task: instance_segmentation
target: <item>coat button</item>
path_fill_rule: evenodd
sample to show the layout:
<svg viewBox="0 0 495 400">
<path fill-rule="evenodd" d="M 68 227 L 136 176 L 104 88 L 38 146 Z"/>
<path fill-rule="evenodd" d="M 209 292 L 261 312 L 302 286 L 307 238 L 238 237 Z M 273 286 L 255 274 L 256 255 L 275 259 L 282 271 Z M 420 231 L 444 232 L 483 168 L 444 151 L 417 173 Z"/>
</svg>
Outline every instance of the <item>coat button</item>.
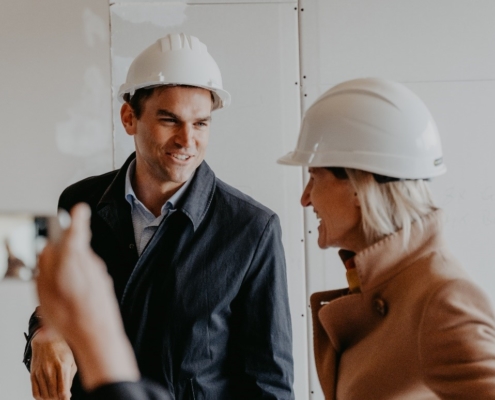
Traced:
<svg viewBox="0 0 495 400">
<path fill-rule="evenodd" d="M 132 243 L 129 244 L 129 249 L 131 249 L 131 250 L 135 248 L 135 245 Z"/>
<path fill-rule="evenodd" d="M 375 310 L 382 316 L 385 316 L 387 313 L 388 309 L 387 304 L 383 299 L 379 298 L 375 298 L 373 301 L 373 305 Z"/>
</svg>

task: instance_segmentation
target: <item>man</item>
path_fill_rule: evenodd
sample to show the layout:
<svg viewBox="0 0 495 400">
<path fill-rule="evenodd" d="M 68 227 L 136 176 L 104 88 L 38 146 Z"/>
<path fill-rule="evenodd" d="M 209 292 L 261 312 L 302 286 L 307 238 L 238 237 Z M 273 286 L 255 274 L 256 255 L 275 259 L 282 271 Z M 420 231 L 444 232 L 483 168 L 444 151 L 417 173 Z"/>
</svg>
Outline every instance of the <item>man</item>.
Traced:
<svg viewBox="0 0 495 400">
<path fill-rule="evenodd" d="M 222 87 L 220 71 L 204 45 L 196 38 L 181 34 L 173 34 L 162 38 L 142 52 L 134 61 L 119 94 L 125 101 L 121 110 L 121 119 L 127 133 L 134 137 L 136 153 L 131 155 L 120 170 L 84 180 L 67 188 L 60 197 L 59 206 L 67 210 L 80 201 L 91 206 L 92 248 L 104 261 L 113 280 L 126 332 L 132 344 L 142 375 L 163 384 L 175 399 L 292 399 L 292 348 L 285 265 L 278 217 L 271 211 L 218 179 L 203 160 L 208 142 L 212 110 L 227 106 L 231 97 Z M 70 347 L 60 338 L 48 341 L 35 334 L 39 324 L 35 313 L 31 321 L 26 356 L 28 365 L 30 357 L 33 393 L 44 393 L 37 398 L 69 398 L 70 383 L 76 367 Z M 74 380 L 73 399 L 81 391 Z"/>
<path fill-rule="evenodd" d="M 141 379 L 132 348 L 125 334 L 119 312 L 119 308 L 114 294 L 112 281 L 103 262 L 90 248 L 90 208 L 84 204 L 77 204 L 71 211 L 72 221 L 60 240 L 52 241 L 46 246 L 39 258 L 39 273 L 36 280 L 38 293 L 43 312 L 44 328 L 37 336 L 49 342 L 54 335 L 60 334 L 73 350 L 79 369 L 79 374 L 85 390 L 88 394 L 87 399 L 96 400 L 171 400 L 165 390 L 154 383 Z"/>
</svg>

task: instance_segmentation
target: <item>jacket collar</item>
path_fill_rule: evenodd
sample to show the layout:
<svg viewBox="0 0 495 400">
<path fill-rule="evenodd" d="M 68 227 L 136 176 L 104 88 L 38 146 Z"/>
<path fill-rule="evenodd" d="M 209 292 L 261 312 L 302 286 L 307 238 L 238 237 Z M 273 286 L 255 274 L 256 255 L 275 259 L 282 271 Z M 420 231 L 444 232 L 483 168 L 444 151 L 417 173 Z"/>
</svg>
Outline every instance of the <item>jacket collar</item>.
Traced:
<svg viewBox="0 0 495 400">
<path fill-rule="evenodd" d="M 216 176 L 204 160 L 196 170 L 195 174 L 187 190 L 178 205 L 178 210 L 182 211 L 192 222 L 194 230 L 199 226 L 207 212 L 211 203 L 216 186 Z M 125 197 L 125 180 L 127 169 L 136 156 L 134 151 L 128 158 L 102 196 L 96 208 L 100 209 L 109 204 L 126 204 Z"/>
<path fill-rule="evenodd" d="M 126 203 L 125 198 L 125 184 L 126 174 L 129 166 L 136 156 L 134 151 L 127 159 L 116 175 L 111 183 L 105 191 L 99 201 L 97 205 L 98 210 L 102 208 L 108 204 L 117 204 L 122 202 Z"/>
<path fill-rule="evenodd" d="M 423 255 L 435 248 L 445 246 L 441 234 L 444 215 L 442 210 L 437 210 L 428 214 L 421 220 L 423 229 L 416 223 L 412 223 L 409 244 L 405 250 L 403 245 L 404 231 L 400 230 L 388 236 L 359 252 L 355 255 L 354 260 L 359 278 L 361 283 L 361 289 L 363 292 L 371 290 L 398 274 Z M 345 257 L 348 254 L 341 254 Z"/>
</svg>

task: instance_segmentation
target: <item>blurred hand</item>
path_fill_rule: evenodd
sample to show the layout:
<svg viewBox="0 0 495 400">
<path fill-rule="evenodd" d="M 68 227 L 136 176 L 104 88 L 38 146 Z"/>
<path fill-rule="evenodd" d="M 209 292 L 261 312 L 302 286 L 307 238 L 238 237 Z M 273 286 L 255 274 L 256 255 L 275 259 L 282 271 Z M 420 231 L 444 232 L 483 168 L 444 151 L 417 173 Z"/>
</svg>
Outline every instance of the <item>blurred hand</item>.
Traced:
<svg viewBox="0 0 495 400">
<path fill-rule="evenodd" d="M 91 322 L 97 323 L 115 315 L 119 318 L 118 307 L 113 291 L 113 285 L 103 262 L 90 248 L 90 242 L 91 234 L 89 225 L 90 209 L 86 204 L 77 204 L 71 212 L 72 222 L 59 243 L 50 243 L 46 246 L 39 259 L 39 274 L 37 280 L 38 293 L 41 305 L 41 309 L 44 319 L 58 331 L 70 344 L 81 330 L 92 330 Z"/>
<path fill-rule="evenodd" d="M 41 330 L 36 334 L 31 343 L 32 349 L 31 372 L 32 393 L 35 400 L 70 400 L 70 389 L 72 385 L 72 381 L 77 370 L 73 354 L 66 342 L 60 337 L 49 331 L 45 328 L 41 328 Z"/>
<path fill-rule="evenodd" d="M 105 264 L 91 249 L 90 210 L 86 204 L 79 203 L 71 211 L 72 222 L 58 243 L 48 243 L 39 258 L 39 274 L 37 278 L 37 286 L 45 332 L 38 333 L 40 342 L 44 339 L 50 342 L 50 346 L 39 346 L 36 363 L 42 365 L 36 369 L 35 381 L 41 393 L 53 393 L 46 387 L 48 375 L 51 388 L 54 382 L 61 383 L 61 377 L 73 377 L 72 368 L 69 375 L 68 367 L 54 368 L 58 361 L 63 367 L 73 362 L 71 348 L 75 356 L 84 388 L 89 391 L 102 384 L 121 381 L 138 381 L 139 372 L 132 348 L 125 334 L 113 288 L 113 283 L 107 272 Z M 57 336 L 56 331 L 67 341 L 52 339 Z M 33 345 L 33 360 L 36 359 Z"/>
</svg>

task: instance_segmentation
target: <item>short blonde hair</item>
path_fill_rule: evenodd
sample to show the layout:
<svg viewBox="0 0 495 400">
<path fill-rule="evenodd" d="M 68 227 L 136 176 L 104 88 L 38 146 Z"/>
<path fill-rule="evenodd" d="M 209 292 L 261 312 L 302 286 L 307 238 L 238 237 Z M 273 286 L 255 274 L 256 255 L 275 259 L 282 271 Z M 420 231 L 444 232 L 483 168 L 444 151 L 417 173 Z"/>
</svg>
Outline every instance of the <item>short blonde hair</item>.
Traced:
<svg viewBox="0 0 495 400">
<path fill-rule="evenodd" d="M 409 244 L 412 223 L 415 222 L 423 230 L 422 218 L 427 214 L 437 209 L 434 204 L 431 192 L 427 182 L 423 180 L 408 180 L 379 183 L 375 180 L 373 174 L 361 170 L 345 168 L 347 175 L 357 194 L 361 206 L 362 226 L 367 241 L 371 244 L 401 229 L 404 233 L 404 249 Z"/>
</svg>

